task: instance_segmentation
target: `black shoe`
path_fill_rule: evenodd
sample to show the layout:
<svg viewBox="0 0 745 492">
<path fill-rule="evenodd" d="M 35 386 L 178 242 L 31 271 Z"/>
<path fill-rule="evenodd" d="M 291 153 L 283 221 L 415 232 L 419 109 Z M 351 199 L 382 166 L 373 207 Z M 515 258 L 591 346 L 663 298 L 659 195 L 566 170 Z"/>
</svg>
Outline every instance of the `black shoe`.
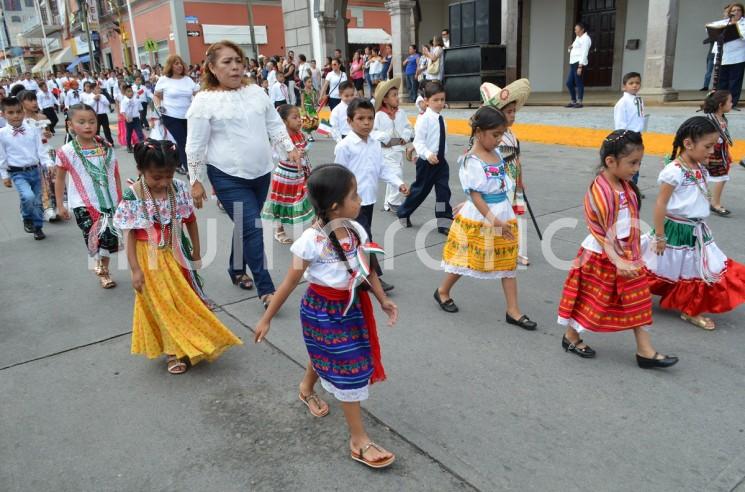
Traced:
<svg viewBox="0 0 745 492">
<path fill-rule="evenodd" d="M 457 313 L 459 310 L 457 306 L 454 302 L 453 299 L 449 299 L 443 302 L 440 297 L 439 293 L 439 289 L 434 290 L 434 297 L 436 301 L 443 310 L 449 313 Z"/>
<path fill-rule="evenodd" d="M 708 87 L 704 87 L 702 88 L 698 91 L 705 92 L 709 90 Z"/>
<path fill-rule="evenodd" d="M 732 109 L 739 112 L 742 110 L 739 107 L 735 106 L 734 105 Z"/>
<path fill-rule="evenodd" d="M 571 102 L 563 107 L 568 108 L 573 108 L 577 105 L 576 104 L 575 102 Z"/>
<path fill-rule="evenodd" d="M 25 219 L 23 221 L 24 231 L 27 233 L 34 233 L 34 228 L 33 223 L 31 220 Z"/>
<path fill-rule="evenodd" d="M 573 106 L 575 107 L 573 108 L 579 109 L 584 107 L 583 103 L 579 102 Z"/>
<path fill-rule="evenodd" d="M 661 368 L 665 368 L 670 367 L 674 365 L 679 361 L 678 357 L 664 355 L 663 358 L 659 359 L 656 357 L 661 354 L 655 353 L 655 356 L 652 358 L 646 358 L 636 354 L 636 360 L 639 367 L 644 369 Z"/>
<path fill-rule="evenodd" d="M 33 236 L 35 240 L 42 240 L 46 238 L 46 235 L 43 233 L 42 228 L 36 228 L 33 232 Z"/>
<path fill-rule="evenodd" d="M 739 161 L 739 165 L 745 168 L 745 159 L 742 159 L 744 160 Z"/>
<path fill-rule="evenodd" d="M 133 148 L 130 146 L 127 147 L 127 152 L 129 153 L 133 153 Z"/>
<path fill-rule="evenodd" d="M 645 194 L 640 192 L 640 199 L 645 199 L 646 197 L 646 195 Z"/>
<path fill-rule="evenodd" d="M 575 343 L 570 342 L 564 335 L 562 338 L 562 346 L 566 352 L 570 352 L 574 353 L 583 358 L 595 358 L 596 352 L 592 348 L 587 345 L 583 348 L 579 348 L 578 345 L 582 344 L 584 340 L 580 339 Z"/>
<path fill-rule="evenodd" d="M 386 282 L 382 279 L 379 279 L 384 292 L 388 292 L 394 289 L 396 287 L 392 284 L 390 284 Z"/>
<path fill-rule="evenodd" d="M 520 327 L 526 330 L 530 331 L 534 331 L 537 327 L 537 323 L 532 321 L 525 315 L 521 316 L 520 320 L 516 320 L 506 313 L 506 321 L 508 324 L 512 324 Z"/>
<path fill-rule="evenodd" d="M 405 217 L 407 218 L 399 218 L 399 222 L 403 227 L 407 228 L 411 228 L 412 226 L 412 224 L 409 217 Z"/>
<path fill-rule="evenodd" d="M 438 233 L 442 234 L 447 236 L 449 233 L 450 232 L 450 228 L 448 227 L 438 227 Z"/>
</svg>

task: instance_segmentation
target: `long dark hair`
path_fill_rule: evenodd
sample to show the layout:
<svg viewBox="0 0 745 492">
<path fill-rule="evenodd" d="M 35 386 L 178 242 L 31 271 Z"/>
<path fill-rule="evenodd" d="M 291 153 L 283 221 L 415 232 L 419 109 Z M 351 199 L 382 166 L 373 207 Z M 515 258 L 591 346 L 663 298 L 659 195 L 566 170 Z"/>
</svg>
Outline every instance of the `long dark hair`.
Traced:
<svg viewBox="0 0 745 492">
<path fill-rule="evenodd" d="M 608 167 L 605 161 L 607 157 L 611 156 L 617 159 L 627 156 L 636 150 L 643 149 L 644 147 L 641 133 L 629 130 L 615 130 L 604 139 L 599 152 L 600 156 L 600 165 L 598 168 L 598 174 Z M 632 181 L 627 181 L 636 195 L 640 210 L 641 208 L 641 193 L 637 185 Z"/>
<path fill-rule="evenodd" d="M 476 130 L 482 130 L 482 131 L 494 129 L 506 125 L 507 121 L 505 116 L 502 111 L 492 106 L 482 106 L 472 115 L 469 121 L 472 130 L 469 142 L 469 150 L 472 148 L 474 141 Z"/>
<path fill-rule="evenodd" d="M 694 143 L 706 135 L 714 133 L 719 133 L 719 129 L 715 125 L 709 118 L 702 116 L 694 116 L 685 121 L 679 128 L 675 135 L 671 156 L 672 160 L 676 158 L 684 147 L 683 143 L 686 138 L 690 138 Z"/>
<path fill-rule="evenodd" d="M 324 164 L 313 169 L 308 179 L 307 184 L 309 200 L 314 209 L 316 215 L 320 221 L 320 226 L 325 228 L 331 221 L 329 215 L 334 205 L 340 206 L 356 184 L 355 176 L 349 169 L 339 164 Z M 346 254 L 337 237 L 333 228 L 329 228 L 327 232 L 332 245 L 339 258 L 344 264 L 348 272 L 353 276 L 354 273 L 347 259 Z M 354 240 L 359 244 L 360 238 L 355 228 L 351 226 L 349 229 L 354 236 Z"/>
<path fill-rule="evenodd" d="M 134 155 L 137 169 L 141 174 L 150 169 L 161 169 L 170 171 L 174 171 L 179 165 L 179 156 L 177 148 L 175 144 L 169 140 L 158 140 L 149 138 L 134 145 Z"/>
<path fill-rule="evenodd" d="M 716 90 L 709 93 L 701 105 L 701 109 L 704 113 L 709 114 L 714 113 L 718 111 L 722 105 L 726 104 L 727 101 L 731 94 L 729 90 Z"/>
</svg>

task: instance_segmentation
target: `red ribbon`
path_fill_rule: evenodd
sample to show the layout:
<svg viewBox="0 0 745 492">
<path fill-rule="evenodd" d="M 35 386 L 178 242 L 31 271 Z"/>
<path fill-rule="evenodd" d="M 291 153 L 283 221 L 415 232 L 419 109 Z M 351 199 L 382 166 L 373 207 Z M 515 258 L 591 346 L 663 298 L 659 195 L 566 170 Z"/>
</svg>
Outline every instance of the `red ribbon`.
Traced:
<svg viewBox="0 0 745 492">
<path fill-rule="evenodd" d="M 371 377 L 371 384 L 386 380 L 386 374 L 382 362 L 381 351 L 373 309 L 372 303 L 367 290 L 357 289 L 357 294 L 360 301 L 363 317 L 367 326 L 373 365 L 373 373 Z M 309 288 L 318 295 L 333 301 L 346 301 L 349 295 L 348 290 L 342 290 L 324 286 L 317 284 L 310 284 Z"/>
</svg>

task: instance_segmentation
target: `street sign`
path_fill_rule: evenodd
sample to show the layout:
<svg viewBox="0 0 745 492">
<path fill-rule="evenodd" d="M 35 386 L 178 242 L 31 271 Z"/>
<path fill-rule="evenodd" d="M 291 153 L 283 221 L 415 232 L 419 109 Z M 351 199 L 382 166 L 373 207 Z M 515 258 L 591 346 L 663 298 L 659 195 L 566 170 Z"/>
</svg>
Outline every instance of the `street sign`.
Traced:
<svg viewBox="0 0 745 492">
<path fill-rule="evenodd" d="M 187 36 L 190 37 L 198 37 L 202 34 L 198 31 L 187 31 Z"/>
<path fill-rule="evenodd" d="M 198 18 L 195 16 L 185 16 L 185 23 L 188 24 L 198 24 L 199 22 Z"/>
</svg>

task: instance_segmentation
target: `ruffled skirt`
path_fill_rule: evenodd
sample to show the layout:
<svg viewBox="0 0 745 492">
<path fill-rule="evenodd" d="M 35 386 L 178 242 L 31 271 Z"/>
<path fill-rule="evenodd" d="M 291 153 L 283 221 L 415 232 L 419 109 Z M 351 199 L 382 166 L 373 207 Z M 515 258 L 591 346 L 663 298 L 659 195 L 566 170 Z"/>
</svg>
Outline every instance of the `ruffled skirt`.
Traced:
<svg viewBox="0 0 745 492">
<path fill-rule="evenodd" d="M 307 222 L 314 217 L 314 212 L 309 200 L 306 182 L 310 171 L 310 167 L 304 167 L 300 170 L 292 163 L 280 162 L 272 174 L 269 196 L 262 211 L 262 219 L 274 221 L 289 225 Z"/>
</svg>

